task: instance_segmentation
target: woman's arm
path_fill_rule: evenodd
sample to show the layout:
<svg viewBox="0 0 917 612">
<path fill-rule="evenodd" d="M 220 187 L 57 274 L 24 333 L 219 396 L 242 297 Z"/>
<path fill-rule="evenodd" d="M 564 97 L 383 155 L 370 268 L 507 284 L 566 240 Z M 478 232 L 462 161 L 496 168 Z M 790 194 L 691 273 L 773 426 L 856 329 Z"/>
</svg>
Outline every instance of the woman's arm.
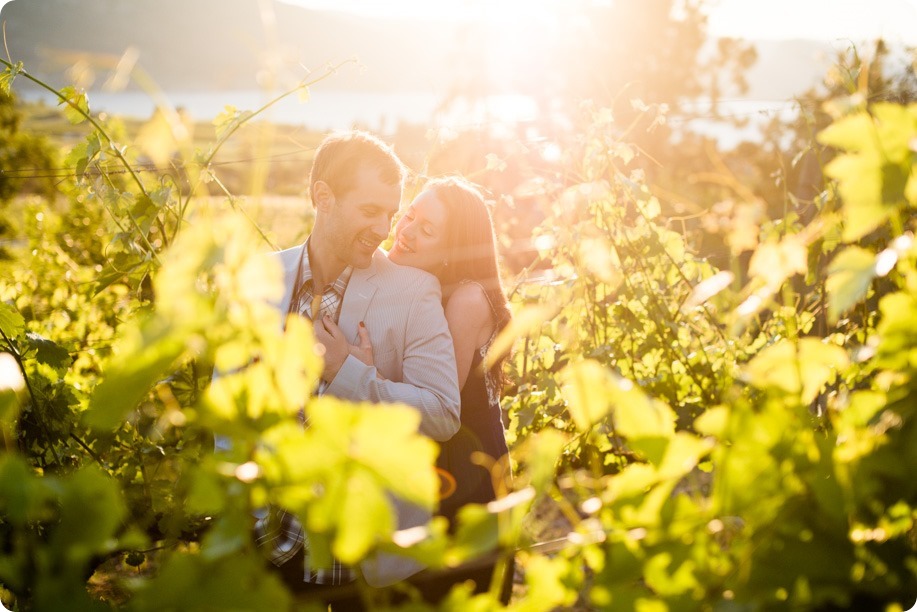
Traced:
<svg viewBox="0 0 917 612">
<path fill-rule="evenodd" d="M 445 314 L 454 345 L 459 390 L 463 388 L 469 376 L 474 353 L 489 339 L 493 332 L 495 323 L 491 307 L 483 288 L 475 283 L 467 283 L 458 287 L 450 297 L 445 307 Z"/>
<path fill-rule="evenodd" d="M 475 351 L 485 343 L 493 333 L 494 323 L 492 310 L 483 289 L 475 283 L 467 283 L 459 287 L 450 297 L 445 308 L 445 316 L 453 341 L 458 377 L 458 388 L 462 389 L 469 375 Z M 373 348 L 367 331 L 364 326 L 358 330 L 360 345 L 349 345 L 339 328 L 329 317 L 325 317 L 320 325 L 315 327 L 316 339 L 326 347 L 326 380 L 332 379 L 349 353 L 367 365 L 373 365 Z M 383 377 L 377 372 L 377 377 Z"/>
</svg>

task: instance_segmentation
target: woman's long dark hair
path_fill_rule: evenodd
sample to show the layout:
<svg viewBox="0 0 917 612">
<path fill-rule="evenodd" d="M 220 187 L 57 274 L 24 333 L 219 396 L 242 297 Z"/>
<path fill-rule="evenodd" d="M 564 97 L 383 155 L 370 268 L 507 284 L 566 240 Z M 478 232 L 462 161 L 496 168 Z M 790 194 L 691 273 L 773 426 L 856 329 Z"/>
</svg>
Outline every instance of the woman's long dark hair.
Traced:
<svg viewBox="0 0 917 612">
<path fill-rule="evenodd" d="M 447 176 L 432 179 L 425 184 L 424 189 L 432 189 L 446 209 L 446 254 L 444 259 L 447 263 L 438 274 L 445 295 L 464 281 L 475 281 L 483 287 L 496 315 L 496 332 L 501 332 L 511 320 L 511 313 L 500 275 L 495 234 L 491 215 L 482 193 L 470 182 L 460 176 Z M 501 386 L 504 382 L 503 366 L 508 356 L 508 352 L 493 362 L 489 368 Z"/>
</svg>

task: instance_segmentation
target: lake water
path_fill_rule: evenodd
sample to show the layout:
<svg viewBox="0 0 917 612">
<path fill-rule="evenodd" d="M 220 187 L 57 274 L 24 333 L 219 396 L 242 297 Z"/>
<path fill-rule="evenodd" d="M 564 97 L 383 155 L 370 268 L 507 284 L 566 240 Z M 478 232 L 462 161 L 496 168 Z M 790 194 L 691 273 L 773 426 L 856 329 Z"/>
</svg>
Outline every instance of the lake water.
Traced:
<svg viewBox="0 0 917 612">
<path fill-rule="evenodd" d="M 473 108 L 459 105 L 451 108 L 448 113 L 438 112 L 442 97 L 434 92 L 359 92 L 315 89 L 304 103 L 294 94 L 277 103 L 261 116 L 277 123 L 303 126 L 320 131 L 351 128 L 358 125 L 382 134 L 393 133 L 401 121 L 433 127 L 457 129 L 474 126 L 534 121 L 537 117 L 537 107 L 534 100 L 524 95 L 492 95 Z M 717 138 L 723 146 L 730 146 L 742 140 L 754 140 L 759 137 L 761 125 L 775 115 L 788 120 L 797 112 L 792 101 L 738 100 L 720 101 L 720 114 L 749 119 L 746 127 L 738 128 L 713 118 L 685 118 L 670 114 L 668 119 L 670 124 Z M 166 93 L 166 98 L 172 106 L 184 109 L 194 120 L 211 120 L 229 104 L 243 110 L 255 110 L 271 98 L 266 92 L 248 90 L 222 91 L 179 91 Z M 144 92 L 93 92 L 89 93 L 90 107 L 93 113 L 104 112 L 130 117 L 143 118 L 150 117 L 155 107 L 153 99 Z M 18 92 L 24 100 L 43 100 L 50 105 L 56 104 L 56 99 L 44 91 L 27 91 Z M 709 108 L 709 104 L 699 100 L 694 106 L 703 113 Z"/>
<path fill-rule="evenodd" d="M 292 125 L 302 125 L 320 130 L 345 129 L 358 124 L 383 132 L 393 130 L 399 121 L 448 127 L 459 127 L 464 124 L 513 120 L 531 121 L 536 113 L 534 101 L 523 95 L 492 95 L 475 109 L 457 108 L 446 114 L 435 112 L 442 98 L 434 92 L 399 92 L 395 93 L 313 90 L 308 100 L 302 103 L 296 93 L 278 102 L 265 112 L 262 116 L 275 122 Z M 195 120 L 211 120 L 229 104 L 241 110 L 255 110 L 273 97 L 265 92 L 248 90 L 227 90 L 223 91 L 184 91 L 168 92 L 165 97 L 173 107 L 184 109 Z M 151 116 L 155 106 L 153 99 L 145 92 L 127 91 L 118 92 L 92 91 L 88 94 L 91 109 L 94 113 L 103 111 L 124 116 L 143 118 Z M 49 104 L 56 104 L 56 99 L 47 92 L 31 90 L 19 93 L 24 100 L 43 100 Z"/>
</svg>

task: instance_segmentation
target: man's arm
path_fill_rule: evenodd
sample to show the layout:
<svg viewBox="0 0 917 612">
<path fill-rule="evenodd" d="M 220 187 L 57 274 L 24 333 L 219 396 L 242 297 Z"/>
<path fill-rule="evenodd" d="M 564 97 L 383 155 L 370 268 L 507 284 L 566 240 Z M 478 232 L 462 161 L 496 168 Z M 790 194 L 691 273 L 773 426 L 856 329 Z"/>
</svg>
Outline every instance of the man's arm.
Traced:
<svg viewBox="0 0 917 612">
<path fill-rule="evenodd" d="M 405 307 L 409 308 L 405 336 L 402 369 L 402 381 L 398 382 L 377 378 L 375 367 L 367 365 L 349 354 L 325 392 L 349 400 L 408 404 L 421 412 L 420 432 L 435 440 L 444 441 L 449 439 L 458 431 L 460 423 L 460 401 L 453 345 L 441 304 L 439 287 L 433 277 L 421 277 L 419 290 L 413 296 L 409 291 L 403 294 Z"/>
</svg>

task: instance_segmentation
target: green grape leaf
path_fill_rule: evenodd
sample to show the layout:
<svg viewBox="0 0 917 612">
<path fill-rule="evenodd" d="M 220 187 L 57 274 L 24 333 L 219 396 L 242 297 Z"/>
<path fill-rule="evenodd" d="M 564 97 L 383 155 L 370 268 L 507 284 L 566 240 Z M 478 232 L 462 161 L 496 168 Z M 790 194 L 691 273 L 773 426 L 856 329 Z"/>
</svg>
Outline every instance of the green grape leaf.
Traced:
<svg viewBox="0 0 917 612">
<path fill-rule="evenodd" d="M 749 274 L 763 280 L 769 288 L 778 288 L 786 279 L 798 274 L 805 273 L 808 267 L 807 258 L 807 246 L 795 236 L 789 236 L 778 243 L 768 242 L 760 244 L 752 256 L 749 263 Z"/>
<path fill-rule="evenodd" d="M 824 129 L 818 134 L 817 139 L 820 143 L 848 151 L 859 151 L 865 148 L 873 149 L 875 140 L 874 136 L 876 128 L 872 118 L 868 113 L 861 112 L 843 118 L 836 121 Z"/>
<path fill-rule="evenodd" d="M 143 262 L 135 262 L 124 267 L 116 265 L 114 261 L 109 260 L 98 278 L 96 278 L 93 284 L 93 297 L 96 297 L 108 288 L 124 279 L 138 268 Z"/>
<path fill-rule="evenodd" d="M 610 371 L 594 360 L 587 360 L 569 365 L 562 370 L 559 376 L 562 386 L 562 392 L 565 399 L 567 409 L 574 423 L 579 431 L 586 431 L 606 416 L 611 409 L 610 397 L 607 391 L 615 382 Z"/>
<path fill-rule="evenodd" d="M 885 222 L 892 209 L 883 205 L 883 164 L 881 158 L 874 156 L 848 154 L 839 156 L 826 165 L 825 173 L 838 181 L 838 191 L 841 197 L 844 223 L 842 238 L 845 242 L 855 241 L 879 227 Z"/>
<path fill-rule="evenodd" d="M 168 556 L 153 578 L 139 584 L 131 598 L 131 608 L 137 610 L 246 610 L 254 612 L 269 612 L 294 609 L 291 598 L 277 574 L 266 567 L 264 560 L 257 555 L 243 554 L 230 555 L 216 560 L 210 560 L 199 554 L 177 552 Z M 297 605 L 295 609 L 313 612 L 317 609 L 307 604 Z"/>
<path fill-rule="evenodd" d="M 566 435 L 554 429 L 545 429 L 529 436 L 523 443 L 514 449 L 514 455 L 525 462 L 531 486 L 537 491 L 544 491 L 553 483 L 555 467 L 560 458 L 564 448 L 569 441 Z"/>
<path fill-rule="evenodd" d="M 694 574 L 696 567 L 694 561 L 690 559 L 683 559 L 679 561 L 674 561 L 672 553 L 668 552 L 662 552 L 648 559 L 644 565 L 644 574 L 647 585 L 656 593 L 665 596 L 669 596 L 686 592 L 691 589 L 700 588 L 701 586 Z M 648 612 L 653 608 L 643 607 Z M 668 610 L 667 606 L 663 609 Z"/>
<path fill-rule="evenodd" d="M 40 518 L 35 514 L 53 495 L 47 481 L 35 477 L 30 466 L 26 462 L 24 458 L 14 454 L 5 453 L 0 455 L 0 512 L 5 520 L 15 527 L 24 527 L 27 522 Z"/>
<path fill-rule="evenodd" d="M 836 373 L 844 370 L 849 364 L 849 358 L 845 350 L 841 347 L 823 342 L 819 339 L 806 337 L 799 340 L 797 344 L 788 339 L 783 339 L 763 350 L 745 366 L 745 373 L 753 385 L 763 389 L 774 388 L 783 390 L 789 393 L 799 393 L 802 401 L 807 404 L 812 402 L 825 385 Z"/>
<path fill-rule="evenodd" d="M 208 530 L 201 543 L 201 554 L 204 559 L 213 560 L 239 553 L 247 544 L 249 540 L 249 532 L 251 528 L 251 520 L 246 516 L 238 512 L 232 512 L 219 516 Z"/>
<path fill-rule="evenodd" d="M 614 249 L 606 239 L 601 237 L 586 237 L 579 244 L 579 257 L 584 268 L 597 278 L 610 285 L 614 288 L 622 281 L 621 268 L 620 262 Z"/>
<path fill-rule="evenodd" d="M 910 171 L 904 190 L 904 196 L 908 203 L 913 207 L 917 207 L 917 160 L 912 165 Z"/>
<path fill-rule="evenodd" d="M 225 137 L 229 135 L 234 128 L 243 123 L 252 115 L 252 111 L 239 111 L 234 105 L 226 105 L 223 110 L 214 118 L 213 123 L 216 133 L 217 140 L 221 140 Z"/>
<path fill-rule="evenodd" d="M 327 568 L 331 567 L 333 559 L 331 552 L 332 543 L 329 538 L 329 534 L 323 532 L 306 529 L 306 537 L 309 544 L 309 552 L 311 563 L 313 568 Z"/>
<path fill-rule="evenodd" d="M 912 140 L 917 134 L 917 111 L 913 106 L 909 107 L 899 104 L 887 102 L 879 102 L 870 107 L 877 125 L 883 158 L 895 166 L 900 166 L 910 161 L 912 154 Z"/>
<path fill-rule="evenodd" d="M 167 165 L 179 147 L 175 134 L 175 127 L 165 113 L 157 109 L 149 121 L 140 127 L 135 139 L 136 144 L 152 161 L 156 165 L 160 167 Z"/>
<path fill-rule="evenodd" d="M 347 481 L 343 503 L 339 510 L 337 535 L 333 543 L 333 553 L 343 562 L 352 564 L 363 558 L 377 540 L 381 540 L 390 536 L 395 527 L 395 521 L 392 508 L 384 492 L 376 478 L 365 469 L 354 469 Z"/>
<path fill-rule="evenodd" d="M 451 566 L 479 556 L 484 553 L 492 551 L 496 548 L 499 542 L 499 528 L 497 515 L 488 511 L 486 506 L 477 504 L 469 504 L 460 508 L 458 512 L 458 528 L 456 534 L 454 546 L 448 550 L 445 561 Z"/>
<path fill-rule="evenodd" d="M 734 281 L 735 277 L 732 272 L 724 271 L 720 271 L 715 274 L 705 279 L 696 285 L 682 307 L 682 311 L 687 312 L 694 308 L 705 303 L 710 299 L 727 288 Z"/>
<path fill-rule="evenodd" d="M 545 322 L 550 320 L 558 312 L 558 306 L 538 305 L 527 305 L 514 315 L 509 324 L 505 326 L 491 345 L 485 357 L 485 365 L 494 361 L 509 351 L 519 338 L 532 334 L 539 330 Z"/>
<path fill-rule="evenodd" d="M 25 322 L 22 316 L 14 306 L 5 302 L 0 302 L 0 330 L 6 337 L 11 339 L 20 335 L 24 330 L 25 326 Z"/>
<path fill-rule="evenodd" d="M 667 452 L 670 442 L 670 438 L 663 436 L 646 436 L 642 437 L 636 437 L 628 440 L 628 446 L 638 454 L 652 464 L 657 466 L 661 464 Z"/>
<path fill-rule="evenodd" d="M 149 197 L 156 206 L 157 208 L 161 208 L 169 204 L 172 196 L 172 187 L 168 185 L 163 185 L 158 188 L 149 192 Z"/>
<path fill-rule="evenodd" d="M 35 351 L 35 358 L 38 362 L 46 364 L 59 371 L 66 369 L 72 361 L 68 351 L 52 341 L 32 332 L 27 332 L 26 337 L 29 348 Z"/>
<path fill-rule="evenodd" d="M 849 246 L 833 258 L 829 266 L 826 287 L 828 295 L 828 311 L 829 319 L 832 323 L 837 321 L 842 314 L 861 301 L 865 296 L 876 274 L 875 267 L 875 257 L 872 252 L 857 246 Z"/>
<path fill-rule="evenodd" d="M 20 403 L 16 391 L 10 387 L 10 383 L 5 380 L 6 375 L 2 370 L 8 365 L 4 359 L 0 358 L 0 375 L 4 380 L 0 385 L 0 435 L 7 435 L 12 429 L 19 414 L 20 408 Z M 13 362 L 11 366 L 18 369 L 18 365 Z M 21 374 L 17 373 L 21 379 Z"/>
<path fill-rule="evenodd" d="M 52 548 L 60 558 L 78 565 L 97 553 L 104 551 L 114 543 L 113 537 L 127 512 L 117 482 L 108 475 L 93 467 L 86 467 L 61 481 L 62 491 L 60 498 L 61 515 L 59 524 L 54 529 L 50 542 Z"/>
<path fill-rule="evenodd" d="M 81 142 L 74 146 L 70 151 L 65 158 L 64 165 L 69 168 L 74 168 L 77 177 L 81 177 L 85 172 L 90 160 L 88 153 L 88 147 L 86 142 Z"/>
<path fill-rule="evenodd" d="M 563 393 L 568 410 L 578 430 L 586 431 L 606 416 L 609 412 L 613 412 L 615 432 L 627 438 L 633 448 L 655 463 L 661 461 L 666 449 L 666 440 L 674 434 L 675 414 L 668 405 L 645 394 L 629 380 L 618 376 L 594 360 L 586 360 L 566 366 L 560 374 Z"/>
<path fill-rule="evenodd" d="M 713 448 L 713 442 L 707 439 L 700 438 L 687 432 L 677 432 L 670 439 L 663 459 L 659 467 L 659 473 L 662 478 L 679 479 L 693 469 L 704 455 Z"/>
<path fill-rule="evenodd" d="M 226 494 L 220 485 L 221 479 L 212 471 L 198 469 L 192 475 L 190 489 L 186 501 L 188 512 L 204 515 L 211 514 L 219 514 L 224 510 Z"/>
<path fill-rule="evenodd" d="M 874 417 L 882 411 L 888 403 L 888 397 L 884 393 L 868 390 L 860 390 L 850 395 L 848 405 L 837 415 L 837 424 L 839 428 L 848 429 L 865 428 Z"/>
<path fill-rule="evenodd" d="M 614 400 L 614 420 L 616 432 L 631 440 L 642 438 L 669 437 L 674 433 L 675 419 L 675 412 L 663 402 L 647 395 L 627 379 L 619 378 L 612 389 Z"/>
<path fill-rule="evenodd" d="M 213 122 L 216 132 L 217 139 L 221 138 L 226 131 L 238 117 L 240 113 L 235 105 L 226 105 L 222 111 L 216 115 Z"/>
<path fill-rule="evenodd" d="M 914 322 L 917 318 L 917 296 L 904 291 L 899 291 L 883 296 L 879 303 L 879 309 L 881 313 L 880 321 L 877 329 L 880 340 L 876 355 L 876 364 L 883 368 L 895 370 L 906 371 L 913 367 L 915 339 L 915 331 Z"/>
<path fill-rule="evenodd" d="M 709 408 L 696 418 L 694 422 L 694 430 L 702 434 L 710 436 L 721 437 L 725 435 L 726 429 L 729 422 L 729 409 L 723 406 L 718 406 Z"/>
<path fill-rule="evenodd" d="M 138 329 L 125 341 L 126 349 L 115 357 L 105 372 L 104 378 L 91 397 L 89 407 L 85 414 L 86 424 L 92 427 L 109 430 L 118 426 L 125 416 L 136 407 L 156 382 L 164 377 L 168 369 L 184 351 L 185 347 L 181 339 L 162 330 L 157 333 L 143 334 Z"/>
<path fill-rule="evenodd" d="M 340 465 L 334 472 L 327 471 L 323 473 L 323 477 L 319 484 L 322 489 L 322 494 L 314 499 L 308 509 L 305 526 L 309 532 L 322 533 L 327 534 L 333 530 L 337 524 L 347 491 L 346 487 L 349 474 L 347 469 L 351 466 Z"/>
<path fill-rule="evenodd" d="M 11 87 L 15 78 L 23 69 L 23 62 L 17 62 L 17 64 L 6 68 L 0 75 L 0 90 L 7 95 L 11 95 Z"/>
<path fill-rule="evenodd" d="M 60 94 L 64 98 L 59 101 L 59 105 L 62 106 L 63 113 L 70 123 L 75 125 L 86 121 L 90 111 L 88 99 L 85 92 L 78 91 L 72 86 L 67 86 L 60 90 Z"/>
<path fill-rule="evenodd" d="M 563 556 L 551 558 L 544 556 L 535 556 L 527 560 L 525 575 L 525 579 L 527 587 L 526 597 L 527 601 L 539 602 L 539 609 L 548 610 L 572 606 L 578 597 L 578 590 L 568 587 L 565 579 L 571 570 L 571 561 Z"/>
<path fill-rule="evenodd" d="M 94 132 L 83 141 L 74 146 L 68 153 L 64 163 L 67 168 L 74 168 L 76 176 L 80 177 L 84 174 L 90 162 L 95 159 L 101 150 L 101 144 L 98 133 Z"/>
<path fill-rule="evenodd" d="M 438 488 L 438 478 L 433 468 L 437 450 L 435 443 L 417 433 L 420 417 L 416 410 L 402 406 L 388 406 L 382 407 L 363 404 L 359 409 L 358 418 L 353 427 L 350 440 L 347 446 L 350 457 L 369 469 L 384 486 L 403 499 L 429 509 L 433 508 Z"/>
</svg>

